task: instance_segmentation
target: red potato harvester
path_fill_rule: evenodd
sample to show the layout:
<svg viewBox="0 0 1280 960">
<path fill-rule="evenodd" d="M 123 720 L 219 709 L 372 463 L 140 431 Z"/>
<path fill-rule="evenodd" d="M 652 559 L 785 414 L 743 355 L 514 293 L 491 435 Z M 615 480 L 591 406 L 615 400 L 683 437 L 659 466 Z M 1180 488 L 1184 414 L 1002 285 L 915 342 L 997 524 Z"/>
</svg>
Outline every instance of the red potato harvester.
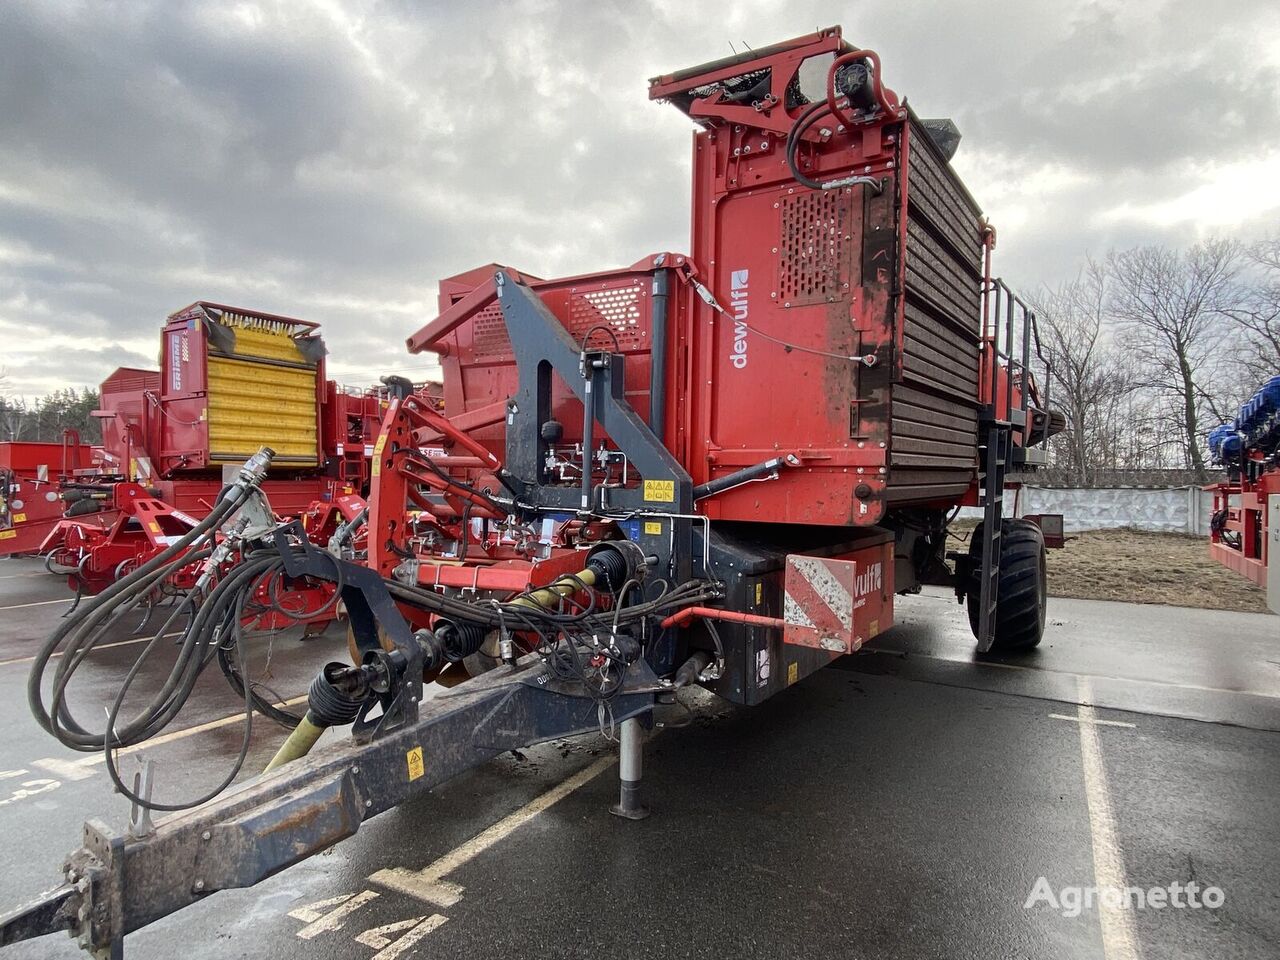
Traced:
<svg viewBox="0 0 1280 960">
<path fill-rule="evenodd" d="M 39 542 L 27 535 L 0 549 L 43 552 L 50 569 L 65 571 L 78 594 L 96 595 L 150 560 L 209 513 L 223 485 L 223 474 L 250 457 L 264 438 L 275 451 L 270 475 L 260 484 L 273 512 L 282 517 L 300 517 L 315 542 L 327 542 L 339 526 L 362 512 L 369 457 L 389 391 L 349 392 L 324 377 L 324 346 L 315 323 L 201 301 L 170 315 L 161 335 L 161 371 L 121 368 L 102 383 L 100 411 L 104 442 L 92 464 L 81 454 L 72 469 L 63 468 L 57 487 L 46 489 L 66 515 L 47 519 Z M 268 591 L 278 599 L 258 624 L 264 627 L 283 627 L 286 608 L 317 630 L 333 617 L 332 587 L 308 588 L 305 595 L 279 597 L 280 583 Z M 202 571 L 195 565 L 177 570 L 156 594 L 156 600 L 188 590 Z M 85 448 L 64 444 L 73 455 Z"/>
<path fill-rule="evenodd" d="M 1045 620 L 1044 538 L 1035 524 L 1004 517 L 1005 474 L 1043 463 L 1043 442 L 1065 424 L 1051 409 L 1031 311 L 990 271 L 995 234 L 949 164 L 959 136 L 950 121 L 920 120 L 884 82 L 879 58 L 831 29 L 652 79 L 649 94 L 693 120 L 692 250 L 655 253 L 624 269 L 547 280 L 495 263 L 441 282 L 439 316 L 408 338 L 410 352 L 436 355 L 443 368 L 443 410 L 417 395 L 391 398 L 371 458 L 365 562 L 354 562 L 312 543 L 301 523 L 227 534 L 242 568 L 201 595 L 201 615 L 182 631 L 181 647 L 199 652 L 215 622 L 230 622 L 261 570 L 335 585 L 350 618 L 353 662 L 326 664 L 310 687 L 307 712 L 263 775 L 222 796 L 162 803 L 116 782 L 140 809 L 186 810 L 151 830 L 123 836 L 92 822 L 60 888 L 0 921 L 4 942 L 67 927 L 88 949 L 121 950 L 125 934 L 221 889 L 248 886 L 357 832 L 363 821 L 509 749 L 599 729 L 621 741 L 619 816 L 640 818 L 641 726 L 685 685 L 698 684 L 735 703 L 758 704 L 892 626 L 895 594 L 947 583 L 966 604 L 979 649 L 1018 653 L 1040 642 Z M 71 728 L 37 661 L 30 689 L 35 718 L 67 745 L 109 753 L 114 745 L 142 742 L 172 718 L 173 698 L 143 712 L 109 736 Z M 982 507 L 984 519 L 963 555 L 946 553 L 946 526 L 962 505 Z M 44 649 L 73 655 L 95 642 L 92 622 L 64 624 Z M 118 584 L 124 607 L 164 571 L 162 560 Z M 249 502 L 267 470 L 250 462 L 227 499 Z M 324 728 L 351 724 L 349 739 L 312 751 Z M 401 881 L 386 871 L 372 879 L 393 887 Z M 175 666 L 172 688 L 189 678 Z"/>
</svg>

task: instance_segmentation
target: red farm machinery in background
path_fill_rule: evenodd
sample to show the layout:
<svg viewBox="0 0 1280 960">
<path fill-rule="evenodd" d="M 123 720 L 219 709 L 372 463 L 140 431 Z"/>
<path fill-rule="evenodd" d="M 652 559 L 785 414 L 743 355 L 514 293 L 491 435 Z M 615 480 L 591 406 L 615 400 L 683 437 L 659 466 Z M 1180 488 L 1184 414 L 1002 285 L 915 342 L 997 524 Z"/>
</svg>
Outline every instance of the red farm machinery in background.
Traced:
<svg viewBox="0 0 1280 960">
<path fill-rule="evenodd" d="M 190 530 L 212 510 L 228 472 L 232 474 L 265 443 L 275 451 L 270 472 L 260 487 L 274 516 L 302 519 L 309 535 L 321 543 L 363 513 L 369 460 L 389 390 L 348 391 L 324 376 L 325 348 L 316 323 L 202 301 L 170 315 L 161 334 L 161 370 L 118 369 L 102 384 L 98 411 L 104 441 L 91 460 L 74 437 L 48 452 L 59 451 L 58 472 L 40 491 L 41 538 L 29 535 L 19 522 L 11 527 L 24 535 L 0 546 L 6 553 L 41 552 L 51 571 L 66 572 L 76 590 L 95 595 L 148 561 Z M 313 605 L 294 595 L 281 604 L 295 610 L 323 608 L 331 619 L 330 590 L 312 591 Z M 188 591 L 201 572 L 197 564 L 172 576 L 164 592 Z M 5 508 L 15 520 L 23 513 Z M 23 479 L 29 487 L 43 481 Z"/>
<path fill-rule="evenodd" d="M 1240 409 L 1236 419 L 1209 432 L 1208 443 L 1211 461 L 1227 470 L 1228 480 L 1208 487 L 1214 499 L 1210 525 L 1210 554 L 1219 562 L 1265 589 L 1269 608 L 1280 614 L 1280 375 L 1271 377 Z"/>
<path fill-rule="evenodd" d="M 82 443 L 76 431 L 66 431 L 62 442 L 0 442 L 0 557 L 35 553 L 64 515 L 61 483 L 72 479 L 77 473 L 93 470 L 96 449 Z"/>
<path fill-rule="evenodd" d="M 352 662 L 326 664 L 312 684 L 307 711 L 261 778 L 166 822 L 150 836 L 120 838 L 91 823 L 64 885 L 0 922 L 10 940 L 68 927 L 93 949 L 117 949 L 124 934 L 221 889 L 250 885 L 355 833 L 364 820 L 508 749 L 598 729 L 621 741 L 619 816 L 640 818 L 641 726 L 685 685 L 700 685 L 737 704 L 759 704 L 893 626 L 895 595 L 941 583 L 966 603 L 979 651 L 1015 655 L 1040 643 L 1046 618 L 1045 540 L 1036 525 L 1003 516 L 1007 471 L 1030 472 L 1044 461 L 1043 442 L 1065 424 L 1051 408 L 1032 313 L 990 270 L 995 235 L 949 163 L 960 137 L 951 122 L 921 119 L 884 83 L 879 58 L 831 29 L 652 79 L 649 93 L 693 122 L 691 251 L 654 253 L 625 268 L 549 280 L 494 263 L 442 281 L 438 316 L 407 339 L 410 352 L 434 354 L 443 366 L 443 409 L 422 395 L 391 397 L 371 456 L 365 560 L 355 563 L 317 544 L 298 520 L 256 536 L 227 535 L 246 563 L 299 581 L 336 586 L 350 618 Z M 985 518 L 962 555 L 946 552 L 947 524 L 962 505 L 981 506 Z M 273 459 L 266 450 L 238 475 L 216 520 L 252 496 Z M 143 715 L 121 732 L 80 738 L 80 750 L 141 742 L 162 725 Z M 253 587 L 228 576 L 200 599 L 201 610 L 234 610 Z M 139 603 L 151 581 L 132 573 L 96 617 Z M 73 624 L 53 636 L 44 651 L 67 653 L 97 634 Z M 307 755 L 325 727 L 352 724 L 348 743 Z M 197 616 L 178 642 L 204 650 L 212 624 Z M 166 408 L 199 434 L 200 404 Z M 33 704 L 47 730 L 65 701 Z M 218 343 L 218 326 L 187 344 Z M 203 550 L 200 530 L 178 542 Z M 372 878 L 395 888 L 394 870 Z"/>
</svg>

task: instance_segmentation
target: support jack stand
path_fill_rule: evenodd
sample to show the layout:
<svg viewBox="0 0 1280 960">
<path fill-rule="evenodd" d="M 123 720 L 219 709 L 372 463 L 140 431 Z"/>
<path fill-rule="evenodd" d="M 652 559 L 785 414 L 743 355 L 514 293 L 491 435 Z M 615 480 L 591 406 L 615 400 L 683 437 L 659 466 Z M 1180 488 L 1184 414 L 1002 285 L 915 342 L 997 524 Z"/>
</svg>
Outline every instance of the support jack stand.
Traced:
<svg viewBox="0 0 1280 960">
<path fill-rule="evenodd" d="M 640 802 L 640 783 L 642 774 L 643 732 L 639 718 L 633 717 L 622 722 L 620 732 L 620 795 L 618 803 L 610 807 L 610 813 L 629 820 L 643 820 L 651 814 L 649 808 Z"/>
</svg>

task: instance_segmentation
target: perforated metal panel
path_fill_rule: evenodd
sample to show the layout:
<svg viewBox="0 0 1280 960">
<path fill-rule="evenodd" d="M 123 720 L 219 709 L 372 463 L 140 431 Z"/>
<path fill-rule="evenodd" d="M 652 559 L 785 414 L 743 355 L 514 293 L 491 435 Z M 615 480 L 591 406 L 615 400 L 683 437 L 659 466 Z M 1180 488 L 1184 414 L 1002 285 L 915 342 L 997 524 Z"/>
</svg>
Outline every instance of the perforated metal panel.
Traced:
<svg viewBox="0 0 1280 960">
<path fill-rule="evenodd" d="M 593 327 L 602 326 L 614 334 L 622 351 L 646 348 L 647 310 L 648 288 L 633 280 L 626 280 L 625 285 L 570 291 L 549 289 L 543 294 L 550 307 L 564 323 L 563 306 L 567 295 L 569 317 L 565 327 L 571 336 L 579 340 Z M 496 302 L 479 313 L 472 322 L 472 358 L 478 361 L 500 361 L 512 359 L 512 351 L 501 309 Z M 598 331 L 592 338 L 592 345 L 613 346 L 607 334 Z"/>
<path fill-rule="evenodd" d="M 641 286 L 634 284 L 628 286 L 573 294 L 570 299 L 570 321 L 568 329 L 572 336 L 580 339 L 594 326 L 605 326 L 618 338 L 618 346 L 623 350 L 642 346 L 644 342 L 641 321 L 641 305 L 645 292 Z M 597 336 L 607 340 L 607 336 L 600 332 Z"/>
<path fill-rule="evenodd" d="M 480 312 L 473 322 L 473 352 L 476 359 L 491 359 L 510 358 L 512 353 L 504 319 L 499 304 L 495 302 Z"/>
<path fill-rule="evenodd" d="M 784 197 L 781 204 L 781 240 L 783 245 L 779 252 L 778 296 L 785 302 L 800 303 L 819 301 L 839 295 L 848 277 L 846 250 L 851 218 L 850 203 L 846 190 L 808 191 Z"/>
</svg>

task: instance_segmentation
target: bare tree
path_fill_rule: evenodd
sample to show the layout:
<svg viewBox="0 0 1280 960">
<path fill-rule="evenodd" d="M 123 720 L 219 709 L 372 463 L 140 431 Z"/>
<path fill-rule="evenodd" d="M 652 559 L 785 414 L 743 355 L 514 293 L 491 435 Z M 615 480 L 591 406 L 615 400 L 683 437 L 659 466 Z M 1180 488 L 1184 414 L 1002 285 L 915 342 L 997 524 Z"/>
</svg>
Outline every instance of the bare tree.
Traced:
<svg viewBox="0 0 1280 960">
<path fill-rule="evenodd" d="M 1103 265 L 1089 257 L 1076 278 L 1053 288 L 1042 288 L 1033 299 L 1047 357 L 1052 364 L 1054 381 L 1053 397 L 1063 406 L 1069 422 L 1064 444 L 1068 467 L 1075 482 L 1085 486 L 1092 482 L 1099 467 L 1115 465 L 1119 403 L 1133 388 L 1134 380 L 1107 329 L 1107 274 Z"/>
<path fill-rule="evenodd" d="M 1141 371 L 1141 382 L 1169 404 L 1169 413 L 1179 426 L 1186 462 L 1203 481 L 1207 476 L 1201 444 L 1201 416 L 1206 394 L 1202 382 L 1222 357 L 1222 316 L 1236 305 L 1234 281 L 1239 270 L 1242 250 L 1235 240 L 1219 239 L 1198 242 L 1183 253 L 1152 245 L 1109 254 L 1106 265 L 1110 284 L 1107 307 L 1125 332 L 1125 343 Z"/>
<path fill-rule="evenodd" d="M 1280 372 L 1280 236 L 1252 243 L 1244 252 L 1248 269 L 1243 278 L 1241 302 L 1224 308 L 1224 313 L 1238 324 L 1248 347 L 1239 354 L 1241 371 L 1250 392 L 1263 380 Z"/>
</svg>

